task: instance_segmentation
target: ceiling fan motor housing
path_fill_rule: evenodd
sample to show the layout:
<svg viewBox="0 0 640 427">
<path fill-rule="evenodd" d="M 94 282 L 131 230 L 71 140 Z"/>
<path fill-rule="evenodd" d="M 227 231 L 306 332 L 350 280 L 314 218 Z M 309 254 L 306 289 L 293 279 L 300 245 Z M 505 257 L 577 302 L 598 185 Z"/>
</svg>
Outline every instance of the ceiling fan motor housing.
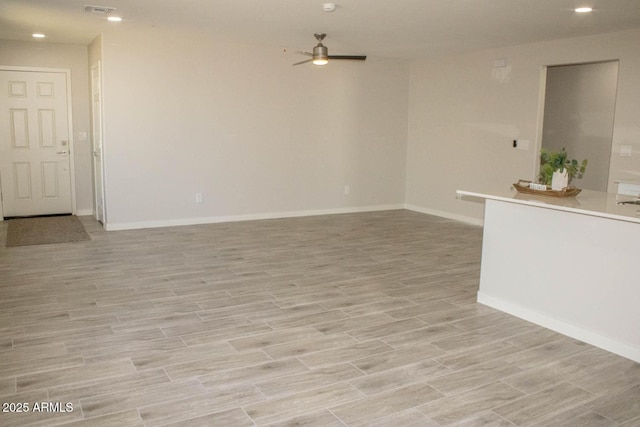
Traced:
<svg viewBox="0 0 640 427">
<path fill-rule="evenodd" d="M 314 60 L 317 59 L 328 59 L 328 48 L 320 43 L 318 45 L 313 48 L 313 56 Z"/>
</svg>

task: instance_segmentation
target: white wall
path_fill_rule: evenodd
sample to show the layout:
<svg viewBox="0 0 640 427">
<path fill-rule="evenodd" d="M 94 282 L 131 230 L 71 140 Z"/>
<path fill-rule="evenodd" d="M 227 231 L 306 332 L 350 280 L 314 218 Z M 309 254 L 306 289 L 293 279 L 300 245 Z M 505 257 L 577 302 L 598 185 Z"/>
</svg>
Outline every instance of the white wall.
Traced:
<svg viewBox="0 0 640 427">
<path fill-rule="evenodd" d="M 411 64 L 406 203 L 414 209 L 472 221 L 479 221 L 482 217 L 482 205 L 455 200 L 455 189 L 475 190 L 487 193 L 508 188 L 520 178 L 534 179 L 539 153 L 539 133 L 541 75 L 543 66 L 619 59 L 619 78 L 609 183 L 609 191 L 615 191 L 614 180 L 624 179 L 640 181 L 640 124 L 638 113 L 640 106 L 640 31 L 635 30 L 604 35 L 508 47 L 418 61 Z M 511 72 L 508 82 L 501 83 L 493 75 L 495 59 L 504 59 Z M 512 139 L 530 140 L 530 150 L 512 149 Z M 633 157 L 619 157 L 620 145 L 632 145 Z"/>
<path fill-rule="evenodd" d="M 76 206 L 78 214 L 90 214 L 93 210 L 91 165 L 90 161 L 91 149 L 90 141 L 78 141 L 78 132 L 89 132 L 89 85 L 87 65 L 87 47 L 80 45 L 51 44 L 35 42 L 24 42 L 0 40 L 0 65 L 30 67 L 71 69 L 71 77 L 73 138 L 73 157 L 75 172 Z"/>
<path fill-rule="evenodd" d="M 408 102 L 408 62 L 369 57 L 366 62 L 335 61 L 324 67 L 307 65 L 292 67 L 301 57 L 279 48 L 220 43 L 183 34 L 121 34 L 104 34 L 102 50 L 103 66 L 107 217 L 109 229 L 201 222 L 221 219 L 403 207 L 404 197 Z M 203 203 L 195 203 L 195 193 L 203 193 Z M 344 186 L 350 186 L 350 195 L 344 195 Z"/>
<path fill-rule="evenodd" d="M 615 191 L 614 180 L 640 180 L 640 54 L 640 30 L 503 48 L 421 60 L 412 63 L 369 57 L 365 63 L 335 62 L 326 67 L 290 66 L 301 57 L 274 47 L 227 44 L 183 34 L 149 33 L 121 33 L 104 35 L 103 59 L 104 77 L 107 217 L 113 228 L 121 228 L 251 217 L 287 215 L 406 206 L 413 209 L 476 222 L 482 219 L 482 205 L 455 200 L 455 189 L 490 191 L 507 188 L 518 178 L 534 178 L 538 156 L 541 75 L 543 66 L 620 59 L 609 191 Z M 0 63 L 11 65 L 72 68 L 74 132 L 89 131 L 89 91 L 87 46 L 0 41 Z M 77 209 L 92 210 L 90 143 L 75 143 Z M 503 58 L 511 70 L 509 81 L 501 84 L 492 74 L 495 59 Z M 512 139 L 529 139 L 530 150 L 512 149 Z M 633 146 L 632 157 L 619 157 L 620 144 Z M 196 204 L 194 193 L 203 193 L 204 203 Z M 343 195 L 348 184 L 352 194 Z"/>
</svg>

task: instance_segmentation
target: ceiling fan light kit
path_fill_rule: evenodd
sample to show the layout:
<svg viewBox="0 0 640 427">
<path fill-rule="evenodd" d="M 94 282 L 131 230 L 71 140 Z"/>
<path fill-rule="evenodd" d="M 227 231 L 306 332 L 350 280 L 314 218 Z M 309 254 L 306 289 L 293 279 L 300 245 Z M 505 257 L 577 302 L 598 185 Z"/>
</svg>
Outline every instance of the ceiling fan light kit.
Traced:
<svg viewBox="0 0 640 427">
<path fill-rule="evenodd" d="M 327 47 L 323 45 L 320 41 L 317 46 L 313 47 L 313 64 L 318 65 L 326 65 L 328 62 L 328 51 Z"/>
</svg>

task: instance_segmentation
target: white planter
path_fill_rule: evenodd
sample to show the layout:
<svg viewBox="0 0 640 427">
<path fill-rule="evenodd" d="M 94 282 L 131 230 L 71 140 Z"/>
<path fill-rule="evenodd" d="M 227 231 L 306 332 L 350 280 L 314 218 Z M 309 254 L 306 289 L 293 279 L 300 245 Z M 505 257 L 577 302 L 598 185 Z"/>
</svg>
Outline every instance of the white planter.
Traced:
<svg viewBox="0 0 640 427">
<path fill-rule="evenodd" d="M 552 180 L 552 185 L 551 183 L 552 190 L 558 190 L 558 191 L 562 190 L 568 186 L 569 179 L 568 174 L 568 170 L 565 168 L 563 172 L 557 171 L 553 173 Z"/>
</svg>

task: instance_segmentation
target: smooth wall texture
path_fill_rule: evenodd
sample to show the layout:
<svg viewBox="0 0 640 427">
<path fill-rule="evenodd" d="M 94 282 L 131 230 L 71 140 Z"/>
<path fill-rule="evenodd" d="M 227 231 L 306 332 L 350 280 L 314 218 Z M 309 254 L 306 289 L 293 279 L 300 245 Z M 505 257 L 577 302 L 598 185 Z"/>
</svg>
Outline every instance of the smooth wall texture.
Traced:
<svg viewBox="0 0 640 427">
<path fill-rule="evenodd" d="M 456 200 L 455 190 L 462 189 L 487 193 L 508 188 L 520 178 L 532 179 L 536 176 L 541 134 L 542 117 L 541 112 L 544 66 L 612 60 L 620 60 L 611 162 L 608 188 L 611 193 L 616 191 L 615 180 L 640 180 L 640 53 L 640 31 L 635 30 L 604 35 L 509 47 L 417 61 L 411 65 L 406 202 L 409 208 L 474 222 L 481 222 L 483 204 Z M 513 149 L 513 139 L 529 140 L 529 150 Z M 620 145 L 632 145 L 632 157 L 620 157 Z"/>
<path fill-rule="evenodd" d="M 90 157 L 91 155 L 91 146 L 90 141 L 79 141 L 78 132 L 86 132 L 90 136 L 89 107 L 89 80 L 87 66 L 88 57 L 87 46 L 77 45 L 52 44 L 33 42 L 24 42 L 0 40 L 0 65 L 12 66 L 71 69 L 72 117 L 73 129 L 69 130 L 74 136 L 73 146 L 74 150 L 73 157 L 75 173 L 76 207 L 78 213 L 86 215 L 93 213 L 93 195 Z"/>
<path fill-rule="evenodd" d="M 408 62 L 370 57 L 366 62 L 336 61 L 322 68 L 308 64 L 292 67 L 301 57 L 281 48 L 220 43 L 196 35 L 142 32 L 136 34 L 120 32 L 102 35 L 105 141 L 105 175 L 108 229 L 117 229 L 235 219 L 397 207 L 403 207 L 404 197 L 408 104 Z M 202 195 L 202 203 L 195 202 L 198 193 Z"/>
<path fill-rule="evenodd" d="M 103 63 L 107 220 L 113 229 L 237 219 L 401 207 L 481 223 L 483 205 L 455 199 L 455 189 L 486 191 L 509 188 L 516 179 L 535 177 L 542 128 L 543 74 L 544 66 L 611 60 L 620 60 L 609 184 L 609 191 L 615 191 L 614 180 L 640 181 L 640 54 L 640 30 L 512 47 L 407 62 L 371 57 L 364 63 L 335 62 L 326 67 L 290 66 L 301 58 L 290 49 L 220 43 L 206 36 L 148 29 L 140 32 L 121 31 L 103 35 L 101 52 L 97 43 L 91 45 L 92 61 L 101 58 Z M 72 69 L 74 133 L 89 130 L 88 47 L 0 41 L 1 64 Z M 91 144 L 75 140 L 77 206 L 79 211 L 92 211 Z M 529 140 L 529 150 L 512 149 L 512 139 Z M 620 145 L 632 145 L 632 157 L 620 157 Z M 202 194 L 202 203 L 196 203 L 196 193 Z"/>
</svg>

